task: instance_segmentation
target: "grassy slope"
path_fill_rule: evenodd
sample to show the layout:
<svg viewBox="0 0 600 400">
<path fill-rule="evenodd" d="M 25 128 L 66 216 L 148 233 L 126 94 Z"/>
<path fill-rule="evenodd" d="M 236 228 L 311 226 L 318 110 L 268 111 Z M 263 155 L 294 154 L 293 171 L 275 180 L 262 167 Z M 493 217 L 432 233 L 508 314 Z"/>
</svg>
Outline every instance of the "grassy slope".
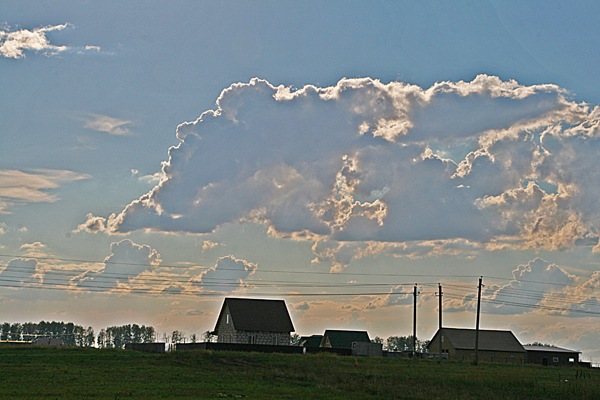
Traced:
<svg viewBox="0 0 600 400">
<path fill-rule="evenodd" d="M 196 398 L 301 399 L 533 399 L 600 399 L 600 370 L 528 366 L 486 365 L 474 366 L 467 363 L 447 362 L 440 367 L 437 363 L 427 360 L 364 358 L 341 357 L 329 355 L 288 355 L 223 352 L 185 352 L 157 355 L 110 349 L 105 350 L 73 348 L 11 348 L 1 347 L 0 352 L 0 398 L 40 399 L 71 398 Z"/>
</svg>

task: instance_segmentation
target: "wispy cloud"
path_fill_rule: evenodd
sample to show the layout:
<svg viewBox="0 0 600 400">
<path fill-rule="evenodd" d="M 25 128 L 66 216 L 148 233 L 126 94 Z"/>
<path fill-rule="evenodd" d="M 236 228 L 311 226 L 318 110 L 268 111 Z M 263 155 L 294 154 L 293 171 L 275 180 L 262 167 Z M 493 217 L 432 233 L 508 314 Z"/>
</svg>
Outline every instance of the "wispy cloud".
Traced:
<svg viewBox="0 0 600 400">
<path fill-rule="evenodd" d="M 23 29 L 11 32 L 4 31 L 0 31 L 0 54 L 7 58 L 14 58 L 16 59 L 25 57 L 24 50 L 41 51 L 47 54 L 56 54 L 68 50 L 69 46 L 58 46 L 50 44 L 46 36 L 46 32 L 59 31 L 71 26 L 68 24 L 61 24 L 63 25 L 48 26 L 31 30 Z"/>
<path fill-rule="evenodd" d="M 94 114 L 88 114 L 87 117 L 82 118 L 85 122 L 84 127 L 90 129 L 98 131 L 107 133 L 111 135 L 128 135 L 132 134 L 127 125 L 129 125 L 133 122 L 130 120 L 124 120 L 104 115 Z"/>
<path fill-rule="evenodd" d="M 92 178 L 88 175 L 66 170 L 38 169 L 34 169 L 27 172 L 16 170 L 0 170 L 0 213 L 6 213 L 10 205 L 31 202 L 53 202 L 60 199 L 56 194 L 47 192 L 48 190 L 57 188 L 61 185 L 73 181 Z"/>
</svg>

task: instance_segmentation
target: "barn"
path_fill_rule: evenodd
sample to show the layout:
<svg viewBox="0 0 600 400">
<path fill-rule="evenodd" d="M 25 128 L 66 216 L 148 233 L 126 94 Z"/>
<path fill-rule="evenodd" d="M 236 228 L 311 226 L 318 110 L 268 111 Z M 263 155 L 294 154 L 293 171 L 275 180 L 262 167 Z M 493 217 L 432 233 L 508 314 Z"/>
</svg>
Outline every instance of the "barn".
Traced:
<svg viewBox="0 0 600 400">
<path fill-rule="evenodd" d="M 503 330 L 479 330 L 478 360 L 481 362 L 500 363 L 506 363 L 519 365 L 523 365 L 526 360 L 526 351 L 511 331 Z M 475 339 L 476 333 L 475 329 L 447 328 L 443 328 L 434 335 L 427 347 L 429 354 L 439 354 L 441 344 L 443 358 L 468 361 L 474 360 L 475 354 Z"/>
</svg>

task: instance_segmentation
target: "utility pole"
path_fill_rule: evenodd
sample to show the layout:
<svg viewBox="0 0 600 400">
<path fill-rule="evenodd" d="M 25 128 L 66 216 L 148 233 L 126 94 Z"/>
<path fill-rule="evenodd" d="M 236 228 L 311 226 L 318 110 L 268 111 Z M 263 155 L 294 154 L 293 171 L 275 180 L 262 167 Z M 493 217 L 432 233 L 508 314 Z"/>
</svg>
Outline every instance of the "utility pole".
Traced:
<svg viewBox="0 0 600 400">
<path fill-rule="evenodd" d="M 417 298 L 418 294 L 417 289 L 417 284 L 414 285 L 414 290 L 413 294 L 414 298 L 414 303 L 413 324 L 413 358 L 417 359 L 416 358 L 416 334 L 417 314 Z"/>
<path fill-rule="evenodd" d="M 442 293 L 443 295 L 441 283 L 438 284 L 439 290 L 438 289 L 439 301 L 439 357 L 440 365 L 442 362 Z"/>
<path fill-rule="evenodd" d="M 481 295 L 482 281 L 482 277 L 479 278 L 478 292 L 477 313 L 476 320 L 475 341 L 475 359 L 474 361 L 475 365 L 478 365 L 478 355 L 479 335 L 479 331 L 480 313 Z"/>
</svg>

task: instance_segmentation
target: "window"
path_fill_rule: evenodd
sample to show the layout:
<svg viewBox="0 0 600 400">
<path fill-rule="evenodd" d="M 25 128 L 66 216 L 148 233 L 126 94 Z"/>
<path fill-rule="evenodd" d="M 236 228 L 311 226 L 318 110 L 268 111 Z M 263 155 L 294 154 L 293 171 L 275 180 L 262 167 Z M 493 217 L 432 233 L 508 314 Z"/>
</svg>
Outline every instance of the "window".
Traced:
<svg viewBox="0 0 600 400">
<path fill-rule="evenodd" d="M 256 338 L 255 334 L 249 334 L 248 339 L 248 344 L 256 344 Z"/>
<path fill-rule="evenodd" d="M 274 345 L 278 345 L 278 338 L 275 334 L 272 338 L 272 344 Z"/>
<path fill-rule="evenodd" d="M 226 324 L 229 324 L 230 322 L 230 315 L 228 314 L 226 314 Z"/>
<path fill-rule="evenodd" d="M 569 363 L 574 363 L 575 361 L 575 359 L 573 358 L 569 358 Z"/>
<path fill-rule="evenodd" d="M 553 357 L 553 361 L 554 363 L 558 363 L 559 361 L 559 357 Z"/>
<path fill-rule="evenodd" d="M 441 342 L 444 343 L 444 336 L 441 336 Z"/>
</svg>

